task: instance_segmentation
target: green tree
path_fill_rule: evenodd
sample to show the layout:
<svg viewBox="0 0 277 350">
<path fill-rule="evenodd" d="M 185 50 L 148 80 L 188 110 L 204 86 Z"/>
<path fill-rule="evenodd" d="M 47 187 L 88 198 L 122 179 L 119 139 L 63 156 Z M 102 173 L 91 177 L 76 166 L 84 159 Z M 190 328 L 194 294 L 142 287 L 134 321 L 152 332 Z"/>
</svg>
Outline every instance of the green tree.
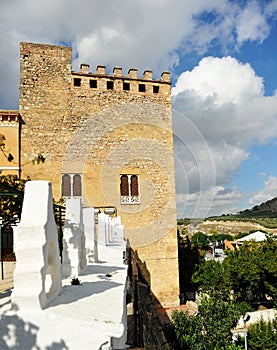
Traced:
<svg viewBox="0 0 277 350">
<path fill-rule="evenodd" d="M 235 295 L 238 300 L 247 300 L 252 294 L 252 298 L 259 300 L 263 299 L 264 293 L 264 275 L 263 275 L 260 262 L 263 257 L 259 255 L 259 250 L 257 244 L 254 242 L 244 244 L 239 248 L 230 253 L 223 263 L 224 270 L 228 278 L 228 282 Z"/>
<path fill-rule="evenodd" d="M 231 236 L 230 234 L 220 233 L 216 232 L 218 231 L 212 230 L 210 232 L 209 241 L 214 243 L 217 242 L 222 243 L 226 240 L 230 241 L 233 240 L 233 236 Z"/>
<path fill-rule="evenodd" d="M 197 314 L 193 316 L 183 312 L 173 311 L 172 318 L 174 323 L 176 334 L 180 349 L 211 350 L 216 350 L 229 348 L 231 349 L 235 347 L 232 344 L 232 337 L 231 330 L 236 324 L 241 315 L 241 311 L 237 306 L 233 300 L 223 300 L 220 293 L 215 291 L 209 295 L 211 296 L 204 296 L 201 300 Z"/>
<path fill-rule="evenodd" d="M 266 301 L 269 297 L 273 301 L 277 301 L 277 240 L 270 237 L 265 242 L 246 242 L 240 248 L 233 251 L 228 251 L 227 255 L 222 264 L 212 260 L 207 261 L 203 264 L 198 264 L 192 276 L 192 283 L 196 284 L 200 290 L 207 292 L 217 289 L 223 294 L 233 292 L 235 300 L 239 302 L 246 301 Z"/>
<path fill-rule="evenodd" d="M 0 216 L 2 217 L 4 225 L 8 225 L 14 222 L 16 216 L 20 218 L 22 206 L 22 201 L 23 197 L 19 194 L 7 195 L 3 194 L 1 197 L 0 206 Z M 12 188 L 23 192 L 26 180 L 19 179 L 16 175 L 0 175 L 0 184 L 6 185 Z"/>
<path fill-rule="evenodd" d="M 277 327 L 277 323 L 276 319 L 271 322 L 267 322 L 262 319 L 261 320 L 254 324 L 249 326 L 248 329 L 248 343 L 249 349 L 254 350 L 274 350 L 276 349 L 277 339 L 277 335 L 276 331 Z"/>
<path fill-rule="evenodd" d="M 200 249 L 205 250 L 209 247 L 209 239 L 208 235 L 207 235 L 202 232 L 198 231 L 199 232 L 194 233 L 191 238 L 191 244 L 195 246 Z"/>
<path fill-rule="evenodd" d="M 209 292 L 215 290 L 215 289 L 221 292 L 226 291 L 227 286 L 226 285 L 225 276 L 222 264 L 214 260 L 207 260 L 204 264 L 200 265 L 198 269 L 192 276 L 192 282 L 198 285 L 202 292 Z"/>
<path fill-rule="evenodd" d="M 185 349 L 189 350 L 192 349 L 199 350 L 203 349 L 204 337 L 202 333 L 202 325 L 198 322 L 198 318 L 192 315 L 190 315 L 186 312 L 174 310 L 172 313 L 172 317 L 177 340 L 178 344 L 178 349 L 182 350 Z"/>
<path fill-rule="evenodd" d="M 277 297 L 277 241 L 271 238 L 263 242 L 248 242 L 243 244 L 239 249 L 229 252 L 228 257 L 223 261 L 223 266 L 229 288 L 232 289 L 237 300 L 247 300 L 250 296 L 252 300 L 259 301 L 265 301 L 267 296 L 271 297 L 275 301 Z"/>
<path fill-rule="evenodd" d="M 277 240 L 270 237 L 260 245 L 260 256 L 264 257 L 261 261 L 261 266 L 262 272 L 264 276 L 264 290 L 265 294 L 272 298 L 273 300 L 277 300 Z"/>
<path fill-rule="evenodd" d="M 204 257 L 199 252 L 198 248 L 192 245 L 188 236 L 184 237 L 178 234 L 178 248 L 179 270 L 180 290 L 180 294 L 185 294 L 186 291 L 192 291 L 197 289 L 197 286 L 193 284 L 192 279 L 193 274 L 196 270 L 198 265 L 204 264 Z"/>
</svg>

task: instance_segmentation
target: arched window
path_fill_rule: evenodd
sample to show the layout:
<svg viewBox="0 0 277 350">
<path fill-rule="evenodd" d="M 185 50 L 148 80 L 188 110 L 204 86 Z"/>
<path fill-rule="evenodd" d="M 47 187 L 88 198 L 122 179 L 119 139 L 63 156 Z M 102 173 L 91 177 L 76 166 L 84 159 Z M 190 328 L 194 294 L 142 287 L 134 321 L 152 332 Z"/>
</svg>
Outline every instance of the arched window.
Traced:
<svg viewBox="0 0 277 350">
<path fill-rule="evenodd" d="M 120 193 L 121 197 L 120 199 L 120 203 L 124 205 L 127 204 L 140 204 L 139 189 L 139 176 L 137 175 L 125 174 L 120 176 Z"/>
<path fill-rule="evenodd" d="M 129 196 L 129 189 L 128 176 L 126 175 L 122 175 L 121 178 L 120 188 L 121 196 Z"/>
<path fill-rule="evenodd" d="M 73 196 L 82 196 L 81 176 L 79 174 L 75 174 L 73 177 Z"/>
<path fill-rule="evenodd" d="M 62 196 L 65 197 L 69 197 L 76 196 L 81 197 L 82 195 L 82 178 L 80 174 L 66 174 L 62 175 Z"/>
<path fill-rule="evenodd" d="M 138 188 L 138 176 L 136 175 L 132 175 L 131 178 L 131 196 L 137 196 L 139 195 Z"/>
<path fill-rule="evenodd" d="M 67 174 L 66 174 L 62 176 L 62 196 L 65 197 L 70 197 L 71 195 L 71 177 Z"/>
</svg>

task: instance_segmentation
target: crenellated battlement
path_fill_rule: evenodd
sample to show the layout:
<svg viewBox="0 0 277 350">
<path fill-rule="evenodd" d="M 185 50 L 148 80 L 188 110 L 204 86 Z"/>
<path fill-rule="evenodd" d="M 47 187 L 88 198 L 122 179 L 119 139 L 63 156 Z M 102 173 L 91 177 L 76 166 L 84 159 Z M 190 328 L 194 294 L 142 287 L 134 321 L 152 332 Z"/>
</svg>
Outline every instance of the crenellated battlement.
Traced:
<svg viewBox="0 0 277 350">
<path fill-rule="evenodd" d="M 167 96 L 170 96 L 170 72 L 166 71 L 163 72 L 160 80 L 154 80 L 152 70 L 145 70 L 142 78 L 138 78 L 138 70 L 134 68 L 130 68 L 128 72 L 128 76 L 122 76 L 122 68 L 117 66 L 113 68 L 113 74 L 106 74 L 106 65 L 97 65 L 95 73 L 90 72 L 90 64 L 81 63 L 79 72 L 73 71 L 72 74 L 72 81 L 73 87 L 86 89 L 109 90 L 123 91 L 128 92 L 142 94 L 155 94 Z"/>
<path fill-rule="evenodd" d="M 138 77 L 138 70 L 135 68 L 130 68 L 127 76 L 122 75 L 122 68 L 117 66 L 113 68 L 112 74 L 107 74 L 105 65 L 98 64 L 94 73 L 90 69 L 90 65 L 86 63 L 81 63 L 79 71 L 72 71 L 72 51 L 71 47 L 30 43 L 21 43 L 20 57 L 21 71 L 20 79 L 21 91 L 21 98 L 23 98 L 30 88 L 38 87 L 41 83 L 50 93 L 54 93 L 52 98 L 57 99 L 57 90 L 50 91 L 50 86 L 55 85 L 60 88 L 64 87 L 63 92 L 67 91 L 69 86 L 72 90 L 73 94 L 78 90 L 86 94 L 93 94 L 95 91 L 108 92 L 112 91 L 117 94 L 123 91 L 123 97 L 127 98 L 127 94 L 135 94 L 139 97 L 144 95 L 150 98 L 155 98 L 164 99 L 170 103 L 170 74 L 167 70 L 161 74 L 161 78 L 157 80 L 153 79 L 153 75 L 152 70 L 146 69 L 142 77 Z M 51 79 L 51 85 L 48 84 Z"/>
</svg>

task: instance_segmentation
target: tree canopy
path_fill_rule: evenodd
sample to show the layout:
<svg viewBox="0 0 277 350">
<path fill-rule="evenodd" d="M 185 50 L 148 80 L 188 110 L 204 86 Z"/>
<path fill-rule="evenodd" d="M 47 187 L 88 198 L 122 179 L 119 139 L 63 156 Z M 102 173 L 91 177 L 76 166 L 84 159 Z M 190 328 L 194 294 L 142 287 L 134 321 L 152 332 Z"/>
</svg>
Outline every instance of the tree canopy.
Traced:
<svg viewBox="0 0 277 350">
<path fill-rule="evenodd" d="M 200 259 L 200 249 L 187 238 L 179 239 L 182 255 L 179 255 L 181 279 L 186 276 L 186 284 L 181 284 L 185 289 L 188 284 L 197 288 L 201 296 L 201 301 L 196 315 L 175 311 L 172 316 L 179 349 L 212 350 L 234 350 L 243 349 L 243 342 L 239 345 L 232 344 L 231 330 L 236 324 L 240 317 L 262 303 L 276 304 L 277 298 L 277 239 L 270 235 L 265 242 L 244 242 L 240 248 L 226 252 L 227 256 L 222 262 Z M 268 323 L 262 321 L 254 326 L 250 326 L 248 335 L 249 349 L 276 349 L 276 322 Z M 191 260 L 190 273 L 185 274 L 186 267 L 185 263 L 192 252 L 196 258 Z M 203 239 L 202 235 L 198 234 L 198 238 Z"/>
<path fill-rule="evenodd" d="M 234 291 L 234 294 L 238 300 L 264 301 L 270 298 L 276 301 L 277 297 L 277 239 L 268 238 L 265 242 L 246 242 L 239 248 L 229 253 L 223 264 L 226 284 Z"/>
<path fill-rule="evenodd" d="M 241 349 L 232 344 L 232 338 L 231 329 L 236 325 L 238 320 L 241 315 L 241 310 L 237 308 L 235 302 L 229 299 L 227 300 L 223 300 L 219 292 L 215 291 L 208 296 L 203 296 L 200 303 L 198 311 L 196 315 L 190 315 L 186 312 L 182 312 L 174 311 L 172 315 L 180 350 L 212 350 L 235 349 Z"/>
<path fill-rule="evenodd" d="M 215 289 L 228 293 L 233 292 L 234 296 L 237 301 L 250 301 L 259 302 L 269 300 L 267 299 L 277 300 L 277 240 L 269 237 L 268 240 L 263 242 L 245 242 L 240 248 L 233 251 L 228 251 L 227 256 L 222 263 L 212 260 L 210 260 L 198 265 L 196 270 L 192 276 L 192 282 L 197 284 L 198 288 L 205 292 L 209 292 Z"/>
<path fill-rule="evenodd" d="M 20 218 L 22 206 L 23 195 L 21 195 L 15 190 L 13 194 L 11 191 L 13 189 L 18 190 L 23 192 L 26 180 L 19 179 L 17 175 L 0 175 L 0 184 L 7 186 L 11 189 L 10 191 L 6 191 L 6 194 L 3 192 L 1 196 L 0 207 L 0 217 L 2 217 L 4 225 L 8 225 L 14 223 L 16 217 Z"/>
</svg>

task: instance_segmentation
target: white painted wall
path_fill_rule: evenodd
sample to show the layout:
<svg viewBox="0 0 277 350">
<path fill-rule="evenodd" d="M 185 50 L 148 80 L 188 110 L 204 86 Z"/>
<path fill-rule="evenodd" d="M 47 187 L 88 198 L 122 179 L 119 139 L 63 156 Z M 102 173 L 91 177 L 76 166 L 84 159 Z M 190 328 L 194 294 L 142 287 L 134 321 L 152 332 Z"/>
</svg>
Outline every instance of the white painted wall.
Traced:
<svg viewBox="0 0 277 350">
<path fill-rule="evenodd" d="M 81 198 L 71 198 L 66 200 L 66 206 L 65 223 L 63 233 L 63 254 L 62 275 L 65 277 L 71 276 L 74 277 L 78 277 L 82 270 L 86 268 L 87 264 L 86 255 L 84 228 L 83 219 L 82 207 L 82 203 Z"/>
<path fill-rule="evenodd" d="M 15 252 L 17 261 L 14 273 L 14 288 L 12 294 L 12 303 L 14 307 L 21 309 L 43 309 L 60 293 L 62 288 L 61 279 L 57 229 L 54 218 L 53 209 L 52 190 L 51 183 L 46 181 L 28 181 L 25 186 L 25 192 L 21 218 L 16 235 L 16 243 Z"/>
<path fill-rule="evenodd" d="M 85 245 L 87 261 L 90 262 L 95 262 L 95 244 L 96 240 L 95 219 L 95 213 L 94 208 L 83 208 L 83 219 L 84 227 L 85 241 Z"/>
</svg>

